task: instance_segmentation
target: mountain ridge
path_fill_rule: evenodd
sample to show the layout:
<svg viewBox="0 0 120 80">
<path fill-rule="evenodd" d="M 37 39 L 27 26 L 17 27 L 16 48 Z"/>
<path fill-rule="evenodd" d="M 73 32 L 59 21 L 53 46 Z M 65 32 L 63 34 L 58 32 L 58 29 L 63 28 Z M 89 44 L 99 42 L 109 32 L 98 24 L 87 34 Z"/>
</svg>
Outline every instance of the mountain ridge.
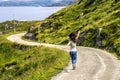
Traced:
<svg viewBox="0 0 120 80">
<path fill-rule="evenodd" d="M 49 6 L 47 7 L 52 6 L 66 6 L 74 3 L 78 0 L 40 0 L 42 1 L 36 0 L 28 0 L 30 1 L 26 0 L 28 1 L 21 0 L 17 1 L 12 0 L 8 0 L 6 1 L 2 1 L 0 2 L 0 6 L 8 6 L 6 7 L 11 6 Z"/>
</svg>

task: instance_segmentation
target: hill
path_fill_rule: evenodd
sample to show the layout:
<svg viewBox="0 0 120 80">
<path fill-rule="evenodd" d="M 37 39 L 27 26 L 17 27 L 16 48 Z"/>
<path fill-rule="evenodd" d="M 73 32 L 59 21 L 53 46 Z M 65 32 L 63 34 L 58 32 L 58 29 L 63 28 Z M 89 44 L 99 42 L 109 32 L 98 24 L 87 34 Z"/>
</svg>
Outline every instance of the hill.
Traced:
<svg viewBox="0 0 120 80">
<path fill-rule="evenodd" d="M 62 70 L 69 62 L 69 55 L 64 51 L 58 49 L 46 47 L 41 46 L 37 47 L 28 46 L 15 43 L 12 43 L 7 40 L 5 36 L 7 35 L 2 35 L 4 36 L 0 36 L 0 80 L 31 80 L 35 79 L 36 80 L 42 79 L 40 80 L 50 80 L 51 77 L 62 71 Z"/>
<path fill-rule="evenodd" d="M 53 76 L 62 71 L 62 70 L 69 62 L 69 55 L 65 53 L 68 53 L 64 51 L 58 49 L 41 46 L 38 47 L 32 46 L 23 45 L 15 43 L 8 41 L 6 37 L 9 35 L 24 31 L 25 31 L 30 27 L 34 28 L 34 26 L 39 25 L 40 21 L 39 22 L 37 21 L 5 21 L 7 22 L 0 23 L 0 80 L 22 80 L 20 79 L 27 80 L 34 80 L 32 79 L 40 80 L 38 79 L 44 80 L 48 80 Z M 14 30 L 14 24 L 15 26 L 15 33 Z"/>
<path fill-rule="evenodd" d="M 39 24 L 41 22 L 39 21 L 23 21 L 11 20 L 13 21 L 8 21 L 0 23 L 0 32 L 4 34 L 8 34 L 8 33 L 16 31 L 16 32 L 27 31 L 29 27 L 33 26 L 33 27 Z"/>
<path fill-rule="evenodd" d="M 40 27 L 38 27 L 37 31 L 33 32 L 34 33 L 38 33 L 37 37 L 40 43 L 41 42 L 56 44 L 66 44 L 68 41 L 68 35 L 72 32 L 74 32 L 78 30 L 81 30 L 80 36 L 78 42 L 79 45 L 81 46 L 85 46 L 92 47 L 101 48 L 114 53 L 117 53 L 117 55 L 120 55 L 120 1 L 118 0 L 88 0 L 79 0 L 78 2 L 63 9 L 52 15 L 43 21 L 41 22 Z"/>
<path fill-rule="evenodd" d="M 64 6 L 72 4 L 76 2 L 78 0 L 11 0 L 3 1 L 5 0 L 1 1 L 0 2 L 0 6 Z"/>
</svg>

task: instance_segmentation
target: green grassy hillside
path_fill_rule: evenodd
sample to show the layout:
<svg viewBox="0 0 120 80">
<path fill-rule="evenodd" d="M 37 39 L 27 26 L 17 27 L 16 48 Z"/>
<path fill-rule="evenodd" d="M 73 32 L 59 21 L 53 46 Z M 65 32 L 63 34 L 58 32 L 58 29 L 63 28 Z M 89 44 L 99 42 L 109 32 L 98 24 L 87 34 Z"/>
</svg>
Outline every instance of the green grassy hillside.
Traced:
<svg viewBox="0 0 120 80">
<path fill-rule="evenodd" d="M 32 26 L 37 27 L 38 24 L 39 26 L 40 21 L 23 21 L 11 20 L 13 21 L 8 21 L 0 23 L 0 32 L 3 32 L 4 34 L 12 32 L 14 32 L 14 30 L 17 32 L 25 31 L 29 30 L 27 29 Z"/>
<path fill-rule="evenodd" d="M 6 35 L 2 35 L 4 36 L 0 36 L 0 80 L 49 80 L 51 76 L 53 76 L 62 71 L 65 66 L 67 66 L 67 65 L 69 61 L 69 55 L 64 51 L 63 51 L 56 49 L 41 46 L 39 47 L 32 47 L 24 45 L 16 44 L 17 43 L 12 43 L 6 40 Z"/>
<path fill-rule="evenodd" d="M 118 56 L 120 56 L 120 1 L 118 0 L 79 0 L 78 2 L 61 10 L 54 14 L 49 17 L 43 21 L 41 23 L 36 32 L 37 33 L 38 33 L 37 37 L 39 40 L 39 42 L 51 43 L 56 44 L 66 44 L 68 41 L 68 35 L 72 32 L 79 30 L 81 30 L 80 37 L 78 43 L 80 45 L 84 46 L 100 48 L 105 49 L 114 53 L 117 53 Z"/>
</svg>

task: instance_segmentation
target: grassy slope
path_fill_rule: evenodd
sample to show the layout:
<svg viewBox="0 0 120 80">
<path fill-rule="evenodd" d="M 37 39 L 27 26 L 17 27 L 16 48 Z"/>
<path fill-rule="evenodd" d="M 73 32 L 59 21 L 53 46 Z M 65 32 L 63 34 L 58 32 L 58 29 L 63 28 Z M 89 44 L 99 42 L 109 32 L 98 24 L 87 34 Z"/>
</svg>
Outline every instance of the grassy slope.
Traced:
<svg viewBox="0 0 120 80">
<path fill-rule="evenodd" d="M 57 44 L 66 44 L 68 41 L 68 35 L 72 32 L 80 29 L 81 30 L 82 42 L 79 42 L 79 45 L 93 47 L 102 48 L 110 51 L 114 53 L 114 52 L 117 53 L 118 57 L 120 54 L 120 1 L 118 0 L 88 0 L 81 0 L 81 3 L 80 1 L 73 5 L 67 7 L 50 16 L 50 17 L 46 19 L 42 22 L 40 28 L 39 26 L 39 31 L 36 31 L 36 33 L 39 33 L 37 37 L 38 37 L 40 42 L 52 43 Z M 101 44 L 102 42 L 102 47 L 98 46 L 95 41 L 98 34 L 98 29 L 101 28 L 102 28 L 101 37 L 102 39 Z"/>
<path fill-rule="evenodd" d="M 65 51 L 63 51 L 56 49 L 46 47 L 40 46 L 42 47 L 31 47 L 23 45 L 15 44 L 17 43 L 12 43 L 8 41 L 5 39 L 5 35 L 1 36 L 0 37 L 0 79 L 3 80 L 7 79 L 18 80 L 24 79 L 25 80 L 42 80 L 46 80 L 50 79 L 50 77 L 58 73 L 59 72 L 68 64 L 69 60 L 68 53 L 67 55 Z"/>
<path fill-rule="evenodd" d="M 34 25 L 36 28 L 38 24 L 39 26 L 40 21 L 18 21 L 14 20 L 12 21 L 8 21 L 0 23 L 0 31 L 1 31 L 5 33 L 9 33 L 14 31 L 14 27 L 15 25 L 16 32 L 27 31 L 30 26 Z M 8 27 L 5 31 L 5 26 L 7 25 L 12 28 L 9 29 Z"/>
</svg>

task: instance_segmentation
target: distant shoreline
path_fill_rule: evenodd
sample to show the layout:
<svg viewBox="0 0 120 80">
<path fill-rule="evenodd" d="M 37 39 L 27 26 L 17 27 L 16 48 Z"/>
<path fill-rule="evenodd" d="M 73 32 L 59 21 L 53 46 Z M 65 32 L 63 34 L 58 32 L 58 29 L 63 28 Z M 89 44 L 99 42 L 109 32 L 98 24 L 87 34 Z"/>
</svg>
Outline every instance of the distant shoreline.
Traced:
<svg viewBox="0 0 120 80">
<path fill-rule="evenodd" d="M 0 22 L 0 23 L 9 22 L 15 21 L 22 22 L 33 22 L 37 21 L 35 22 L 39 21 L 43 21 L 41 20 L 5 20 L 7 21 Z"/>
<path fill-rule="evenodd" d="M 1 7 L 67 7 L 65 6 L 0 6 Z"/>
<path fill-rule="evenodd" d="M 17 7 L 0 7 L 0 12 L 1 10 L 0 17 L 0 23 L 13 20 L 22 21 L 40 21 L 45 19 L 54 13 L 62 9 L 63 8 L 65 8 L 65 6 L 63 7 L 43 7 L 39 6 L 41 7 L 29 6 L 21 6 Z"/>
</svg>

